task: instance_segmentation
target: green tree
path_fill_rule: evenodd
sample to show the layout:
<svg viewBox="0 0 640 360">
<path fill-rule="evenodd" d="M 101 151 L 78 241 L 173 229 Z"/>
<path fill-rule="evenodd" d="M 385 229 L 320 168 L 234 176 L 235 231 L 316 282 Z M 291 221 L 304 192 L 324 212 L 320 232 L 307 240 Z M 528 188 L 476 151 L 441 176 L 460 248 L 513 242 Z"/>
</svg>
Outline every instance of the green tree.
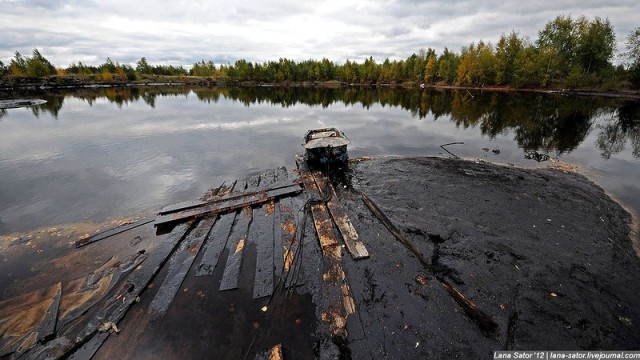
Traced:
<svg viewBox="0 0 640 360">
<path fill-rule="evenodd" d="M 13 59 L 11 59 L 9 66 L 9 71 L 11 75 L 18 76 L 26 76 L 27 70 L 27 61 L 17 50 L 16 52 Z"/>
<path fill-rule="evenodd" d="M 147 75 L 152 74 L 152 69 L 150 65 L 148 63 L 145 57 L 142 57 L 136 64 L 136 70 L 138 73 Z"/>
<path fill-rule="evenodd" d="M 640 87 L 640 27 L 636 27 L 627 37 L 626 44 L 626 50 L 625 55 L 629 63 L 628 71 L 629 73 L 629 79 L 632 84 L 637 87 Z"/>
<path fill-rule="evenodd" d="M 579 36 L 577 42 L 577 47 L 576 51 L 577 59 L 584 70 L 586 74 L 599 71 L 609 67 L 615 47 L 616 42 L 614 30 L 608 19 L 603 20 L 597 17 L 591 22 L 586 21 L 580 22 Z"/>
<path fill-rule="evenodd" d="M 507 36 L 503 35 L 502 34 L 497 44 L 495 56 L 496 58 L 496 83 L 502 85 L 507 84 L 511 84 L 515 82 L 515 75 L 517 68 L 517 61 L 520 54 L 524 48 L 524 41 L 519 37 L 517 32 L 513 31 Z"/>
<path fill-rule="evenodd" d="M 437 63 L 435 54 L 428 56 L 428 59 L 425 66 L 425 75 L 424 80 L 426 84 L 431 84 L 435 81 L 437 68 L 436 65 Z"/>
<path fill-rule="evenodd" d="M 564 77 L 568 74 L 575 62 L 579 39 L 578 26 L 586 21 L 583 16 L 575 22 L 570 16 L 561 15 L 545 25 L 544 29 L 539 32 L 539 37 L 536 43 L 541 52 L 549 54 L 554 54 L 558 61 L 550 64 L 549 69 L 553 77 Z"/>
<path fill-rule="evenodd" d="M 55 67 L 36 49 L 34 49 L 31 58 L 26 59 L 26 66 L 27 68 L 26 75 L 30 77 L 42 77 L 50 75 L 55 75 L 56 71 Z"/>
</svg>

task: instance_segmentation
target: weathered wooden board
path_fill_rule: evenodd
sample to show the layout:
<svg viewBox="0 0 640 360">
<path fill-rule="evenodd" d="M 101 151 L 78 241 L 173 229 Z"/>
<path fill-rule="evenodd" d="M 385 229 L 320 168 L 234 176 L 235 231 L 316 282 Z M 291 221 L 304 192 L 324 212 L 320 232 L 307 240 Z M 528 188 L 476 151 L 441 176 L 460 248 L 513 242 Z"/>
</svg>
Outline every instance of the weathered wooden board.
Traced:
<svg viewBox="0 0 640 360">
<path fill-rule="evenodd" d="M 281 278 L 284 267 L 284 255 L 286 251 L 285 243 L 283 240 L 283 218 L 282 216 L 280 200 L 275 202 L 274 213 L 274 264 L 274 276 L 277 280 Z M 276 168 L 275 177 L 279 181 L 288 181 L 288 172 L 285 167 L 281 167 L 277 169 Z"/>
<path fill-rule="evenodd" d="M 56 283 L 50 287 L 34 291 L 0 302 L 0 357 L 16 352 L 22 353 L 28 350 L 39 342 L 51 337 L 55 332 L 61 293 L 61 283 Z"/>
<path fill-rule="evenodd" d="M 348 332 L 346 328 L 349 316 L 355 312 L 355 304 L 351 295 L 349 286 L 342 265 L 342 249 L 336 238 L 332 220 L 325 203 L 327 197 L 322 197 L 317 185 L 304 160 L 297 158 L 297 163 L 306 191 L 311 200 L 311 210 L 314 226 L 321 246 L 323 257 L 323 270 L 321 287 L 322 293 L 322 313 L 321 320 L 328 325 L 331 335 L 340 338 L 346 342 L 348 337 Z M 313 200 L 317 197 L 321 200 Z"/>
<path fill-rule="evenodd" d="M 87 238 L 76 241 L 76 248 L 78 248 L 107 238 L 136 228 L 154 221 L 154 218 L 147 218 L 131 223 L 116 227 Z"/>
<path fill-rule="evenodd" d="M 219 219 L 216 222 L 204 246 L 202 258 L 196 268 L 195 276 L 212 275 L 219 261 L 219 258 L 225 247 L 233 225 L 236 216 L 236 212 L 220 215 Z"/>
<path fill-rule="evenodd" d="M 249 229 L 253 219 L 253 211 L 250 204 L 246 204 L 237 216 L 230 235 L 227 242 L 228 255 L 227 260 L 221 281 L 219 289 L 221 291 L 237 289 L 239 285 L 240 272 L 242 267 L 243 258 L 247 244 L 247 238 L 249 233 Z M 259 176 L 254 176 L 249 179 L 244 187 L 246 189 L 256 188 L 259 184 Z"/>
<path fill-rule="evenodd" d="M 264 203 L 280 197 L 299 193 L 303 190 L 297 183 L 286 187 L 255 194 L 237 199 L 227 200 L 217 203 L 179 212 L 156 216 L 154 225 L 157 226 L 168 223 L 187 220 L 213 214 L 233 211 L 245 207 Z"/>
<path fill-rule="evenodd" d="M 149 256 L 146 261 L 135 268 L 125 279 L 97 304 L 99 310 L 95 312 L 83 328 L 79 331 L 73 327 L 66 329 L 59 333 L 57 339 L 34 347 L 24 354 L 24 358 L 58 358 L 70 356 L 74 352 L 80 349 L 81 345 L 90 341 L 95 347 L 95 352 L 107 337 L 102 334 L 98 340 L 92 340 L 93 335 L 100 334 L 101 325 L 112 323 L 117 324 L 122 318 L 165 263 L 177 245 L 184 239 L 185 235 L 192 226 L 193 222 L 189 221 L 175 227 L 171 233 L 164 238 Z"/>
<path fill-rule="evenodd" d="M 333 219 L 342 237 L 345 244 L 353 259 L 361 259 L 368 258 L 369 254 L 364 243 L 360 240 L 356 230 L 349 218 L 346 211 L 339 202 L 334 187 L 324 174 L 315 170 L 312 174 L 319 190 L 323 197 L 328 199 L 326 204 Z"/>
<path fill-rule="evenodd" d="M 256 245 L 256 265 L 254 277 L 253 294 L 253 298 L 259 298 L 272 295 L 274 288 L 274 222 L 275 200 L 272 200 L 260 208 L 254 210 L 253 219 L 248 237 L 249 241 Z M 270 171 L 262 175 L 260 183 L 261 186 L 268 186 L 276 180 L 274 171 Z"/>
<path fill-rule="evenodd" d="M 168 265 L 168 273 L 165 278 L 150 305 L 148 311 L 152 319 L 156 319 L 164 316 L 171 305 L 194 261 L 210 231 L 217 217 L 209 217 L 201 220 L 173 254 L 169 260 Z"/>
</svg>

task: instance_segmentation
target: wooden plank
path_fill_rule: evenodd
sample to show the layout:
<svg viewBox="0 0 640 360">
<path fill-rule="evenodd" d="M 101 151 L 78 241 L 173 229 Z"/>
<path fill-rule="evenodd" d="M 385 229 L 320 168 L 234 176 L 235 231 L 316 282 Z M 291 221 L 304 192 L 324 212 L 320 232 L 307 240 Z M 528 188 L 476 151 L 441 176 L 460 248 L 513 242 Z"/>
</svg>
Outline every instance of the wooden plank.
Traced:
<svg viewBox="0 0 640 360">
<path fill-rule="evenodd" d="M 237 289 L 239 284 L 240 273 L 242 266 L 244 250 L 247 245 L 247 238 L 253 218 L 253 211 L 250 204 L 246 204 L 237 216 L 227 243 L 227 248 L 229 252 L 219 289 L 221 291 Z M 253 176 L 246 182 L 245 189 L 251 190 L 259 185 L 259 176 Z"/>
<path fill-rule="evenodd" d="M 136 228 L 154 221 L 154 218 L 147 218 L 131 223 L 116 227 L 105 231 L 85 239 L 81 239 L 76 242 L 75 247 L 79 248 L 87 245 L 107 238 Z"/>
<path fill-rule="evenodd" d="M 219 289 L 220 291 L 237 289 L 239 285 L 239 278 L 248 231 L 252 220 L 252 211 L 249 207 L 245 207 L 236 217 L 236 220 L 227 243 L 227 249 L 229 249 L 229 253 Z"/>
<path fill-rule="evenodd" d="M 364 203 L 370 210 L 387 228 L 394 236 L 399 241 L 414 255 L 427 271 L 429 271 L 441 284 L 454 299 L 465 311 L 483 330 L 491 332 L 497 328 L 497 323 L 488 315 L 481 310 L 476 304 L 455 288 L 442 277 L 435 273 L 419 251 L 409 242 L 404 235 L 366 194 L 362 193 L 361 195 Z"/>
<path fill-rule="evenodd" d="M 114 256 L 86 277 L 81 278 L 70 281 L 63 284 L 61 300 L 58 321 L 58 327 L 63 328 L 84 314 L 103 298 L 121 279 L 147 259 L 148 255 L 143 252 L 137 252 L 122 260 Z"/>
<path fill-rule="evenodd" d="M 302 192 L 302 189 L 297 183 L 283 188 L 272 190 L 245 197 L 229 200 L 214 204 L 170 214 L 156 216 L 154 225 L 157 226 L 168 223 L 179 221 L 183 221 L 208 215 L 212 215 L 218 213 L 224 213 L 236 210 L 245 207 L 264 203 L 277 198 Z"/>
<path fill-rule="evenodd" d="M 61 284 L 57 283 L 49 287 L 36 290 L 0 302 L 0 358 L 13 353 L 23 353 L 38 345 L 39 341 L 48 339 L 55 331 L 61 292 Z"/>
<path fill-rule="evenodd" d="M 349 286 L 342 265 L 342 249 L 336 238 L 332 221 L 325 203 L 326 199 L 322 197 L 317 185 L 304 160 L 297 158 L 297 163 L 306 191 L 311 200 L 311 211 L 316 232 L 321 246 L 323 257 L 323 270 L 321 288 L 322 293 L 321 314 L 322 321 L 328 325 L 331 336 L 340 338 L 347 343 L 348 333 L 346 327 L 349 316 L 355 312 L 355 304 L 351 295 Z"/>
<path fill-rule="evenodd" d="M 250 242 L 255 243 L 256 247 L 256 265 L 254 277 L 253 298 L 259 298 L 269 296 L 273 293 L 274 285 L 274 221 L 275 201 L 272 200 L 260 208 L 255 210 L 248 238 Z M 276 181 L 275 174 L 275 170 L 271 170 L 261 175 L 260 186 L 269 185 Z"/>
<path fill-rule="evenodd" d="M 55 293 L 54 298 L 52 303 L 46 311 L 44 318 L 37 327 L 38 341 L 42 343 L 42 342 L 50 340 L 55 334 L 57 321 L 59 310 L 60 302 L 62 291 L 62 285 L 60 282 L 55 285 Z"/>
<path fill-rule="evenodd" d="M 284 269 L 284 259 L 287 253 L 288 245 L 287 247 L 287 242 L 284 238 L 285 231 L 283 229 L 283 220 L 281 199 L 276 202 L 274 210 L 274 219 L 273 238 L 274 242 L 273 251 L 273 256 L 274 278 L 281 279 Z M 277 181 L 287 181 L 289 176 L 286 168 L 283 166 L 276 170 L 275 177 Z"/>
<path fill-rule="evenodd" d="M 151 303 L 148 310 L 152 320 L 162 317 L 166 314 L 181 286 L 194 261 L 217 218 L 210 217 L 201 220 L 194 229 L 180 245 L 170 258 L 168 264 L 168 273 Z"/>
<path fill-rule="evenodd" d="M 221 215 L 214 225 L 209 237 L 204 246 L 202 258 L 196 268 L 195 276 L 199 276 L 212 275 L 218 263 L 220 255 L 226 246 L 236 215 L 236 212 Z"/>
<path fill-rule="evenodd" d="M 28 353 L 24 354 L 25 358 L 60 358 L 69 356 L 83 344 L 91 340 L 94 335 L 99 334 L 98 330 L 102 324 L 109 323 L 118 324 L 132 305 L 166 262 L 168 258 L 178 244 L 184 239 L 185 235 L 194 223 L 190 221 L 185 223 L 177 225 L 167 237 L 161 242 L 144 263 L 134 269 L 130 275 L 104 299 L 100 302 L 100 309 L 78 333 L 74 331 L 60 335 L 56 341 L 51 341 L 31 349 Z M 96 352 L 107 337 L 101 336 L 102 340 L 94 344 Z"/>
<path fill-rule="evenodd" d="M 165 206 L 160 210 L 158 214 L 164 214 L 184 210 L 195 208 L 211 202 L 213 198 L 219 198 L 223 196 L 227 195 L 232 191 L 236 184 L 237 180 L 227 186 L 225 181 L 219 187 L 210 189 L 199 199 L 185 201 Z"/>
<path fill-rule="evenodd" d="M 288 180 L 275 183 L 271 182 L 265 185 L 264 186 L 261 182 L 259 187 L 252 187 L 251 190 L 247 189 L 239 189 L 238 191 L 223 195 L 215 195 L 206 200 L 191 200 L 177 203 L 165 206 L 159 211 L 159 215 L 163 215 L 180 211 L 188 210 L 206 205 L 211 205 L 222 202 L 231 200 L 235 200 L 260 194 L 265 192 L 289 187 L 293 185 L 301 184 L 301 180 L 297 179 L 290 181 Z"/>
<path fill-rule="evenodd" d="M 345 244 L 353 259 L 359 259 L 368 258 L 369 254 L 364 244 L 359 238 L 356 230 L 349 218 L 346 211 L 338 201 L 337 195 L 333 186 L 323 173 L 315 171 L 312 174 L 317 186 L 324 197 L 328 197 L 327 206 L 334 221 L 343 239 Z M 328 192 L 328 194 L 324 194 L 324 192 Z"/>
</svg>

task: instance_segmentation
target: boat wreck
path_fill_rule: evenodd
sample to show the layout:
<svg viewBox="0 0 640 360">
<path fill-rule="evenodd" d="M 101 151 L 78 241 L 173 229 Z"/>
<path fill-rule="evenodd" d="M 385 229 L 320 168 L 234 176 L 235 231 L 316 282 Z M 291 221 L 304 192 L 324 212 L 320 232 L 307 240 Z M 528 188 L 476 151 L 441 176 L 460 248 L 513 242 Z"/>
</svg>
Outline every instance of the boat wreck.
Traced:
<svg viewBox="0 0 640 360">
<path fill-rule="evenodd" d="M 164 207 L 157 214 L 88 236 L 52 232 L 43 237 L 21 237 L 1 242 L 2 296 L 0 300 L 0 359 L 211 358 L 239 359 L 362 358 L 487 357 L 495 350 L 528 349 L 631 349 L 640 343 L 640 313 L 635 300 L 640 287 L 640 263 L 628 237 L 630 216 L 599 188 L 579 175 L 553 170 L 526 170 L 451 159 L 429 158 L 356 159 L 349 164 L 352 183 L 336 185 L 323 172 L 310 168 L 301 156 L 294 171 L 278 168 L 212 188 L 202 198 Z"/>
</svg>

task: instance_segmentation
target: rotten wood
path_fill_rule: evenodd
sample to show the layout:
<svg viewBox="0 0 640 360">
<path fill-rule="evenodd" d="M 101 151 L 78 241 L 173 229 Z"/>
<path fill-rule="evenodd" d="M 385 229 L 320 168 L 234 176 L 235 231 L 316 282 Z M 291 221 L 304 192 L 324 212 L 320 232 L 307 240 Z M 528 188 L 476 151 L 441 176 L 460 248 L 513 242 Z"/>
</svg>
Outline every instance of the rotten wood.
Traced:
<svg viewBox="0 0 640 360">
<path fill-rule="evenodd" d="M 90 237 L 83 239 L 78 240 L 75 245 L 77 249 L 90 244 L 119 234 L 133 229 L 152 222 L 154 221 L 154 218 L 146 218 L 135 222 L 119 226 L 105 231 Z"/>
<path fill-rule="evenodd" d="M 237 192 L 221 195 L 212 195 L 208 200 L 191 200 L 177 203 L 165 206 L 158 213 L 162 215 L 191 209 L 207 205 L 211 205 L 222 202 L 231 200 L 235 200 L 253 196 L 266 192 L 289 187 L 293 185 L 298 185 L 302 182 L 298 179 L 291 181 L 285 181 L 274 183 L 272 182 L 267 185 L 258 187 L 251 190 L 243 191 L 244 189 L 239 190 L 242 192 Z"/>
<path fill-rule="evenodd" d="M 219 290 L 222 291 L 236 289 L 239 287 L 239 281 L 241 269 L 250 227 L 253 220 L 253 211 L 251 207 L 252 204 L 247 203 L 243 207 L 241 212 L 237 216 L 227 242 L 227 248 L 229 252 L 227 260 L 220 284 Z M 246 183 L 244 187 L 250 191 L 259 185 L 260 176 L 252 176 Z"/>
<path fill-rule="evenodd" d="M 179 212 L 156 216 L 154 225 L 157 226 L 168 223 L 187 220 L 197 218 L 204 216 L 229 212 L 250 206 L 264 203 L 280 197 L 288 196 L 302 192 L 302 189 L 299 184 L 293 184 L 279 189 L 271 190 L 236 199 L 227 200 L 217 203 Z"/>
<path fill-rule="evenodd" d="M 353 259 L 361 259 L 368 258 L 369 254 L 364 243 L 360 240 L 356 230 L 349 218 L 346 211 L 338 201 L 337 195 L 333 186 L 326 176 L 320 172 L 314 171 L 312 174 L 317 185 L 324 198 L 328 197 L 327 206 L 332 217 L 342 237 L 345 244 Z M 328 192 L 328 194 L 324 194 L 324 192 Z"/>
<path fill-rule="evenodd" d="M 328 326 L 332 337 L 337 337 L 346 342 L 348 338 L 347 323 L 349 316 L 355 312 L 355 306 L 342 264 L 342 249 L 336 238 L 333 224 L 324 199 L 304 160 L 298 158 L 297 163 L 307 194 L 310 198 L 312 216 L 315 229 L 320 243 L 323 256 L 323 270 L 321 287 L 322 295 L 322 309 L 321 318 Z"/>
<path fill-rule="evenodd" d="M 361 194 L 364 203 L 370 210 L 405 247 L 415 256 L 425 269 L 435 277 L 453 298 L 475 322 L 479 325 L 482 330 L 492 332 L 498 327 L 497 323 L 488 315 L 484 312 L 472 301 L 449 283 L 441 276 L 433 271 L 431 267 L 427 262 L 422 255 L 408 240 L 404 235 L 379 208 L 365 193 Z"/>
<path fill-rule="evenodd" d="M 201 220 L 194 229 L 180 245 L 170 258 L 168 264 L 168 273 L 151 303 L 148 310 L 153 320 L 164 316 L 167 312 L 180 288 L 204 242 L 216 220 L 216 217 L 209 217 Z"/>
<path fill-rule="evenodd" d="M 53 301 L 49 308 L 46 310 L 44 318 L 37 327 L 38 338 L 38 342 L 44 342 L 49 340 L 55 335 L 57 322 L 59 311 L 60 303 L 62 292 L 62 284 L 58 282 L 55 286 L 55 293 Z"/>
<path fill-rule="evenodd" d="M 0 301 L 0 353 L 0 357 L 15 353 L 23 353 L 35 346 L 41 341 L 48 340 L 55 332 L 61 294 L 61 283 L 57 283 L 49 287 L 33 291 L 7 300 Z"/>
<path fill-rule="evenodd" d="M 275 200 L 271 200 L 259 209 L 254 210 L 253 220 L 248 237 L 249 240 L 256 245 L 256 265 L 254 277 L 253 294 L 253 299 L 269 296 L 273 293 L 274 287 L 274 222 Z M 266 173 L 261 176 L 260 185 L 269 185 L 276 181 L 275 173 L 273 170 Z"/>
<path fill-rule="evenodd" d="M 59 358 L 71 356 L 76 350 L 80 350 L 85 343 L 90 342 L 94 345 L 94 354 L 108 337 L 102 335 L 98 330 L 102 324 L 107 323 L 118 324 L 143 291 L 153 279 L 175 249 L 185 237 L 194 223 L 190 221 L 177 225 L 167 237 L 161 241 L 143 264 L 137 266 L 124 281 L 116 287 L 95 306 L 99 306 L 99 310 L 93 314 L 86 324 L 78 331 L 71 328 L 58 335 L 57 339 L 34 347 L 24 354 L 24 358 Z M 100 335 L 98 340 L 91 340 L 96 335 Z"/>
<path fill-rule="evenodd" d="M 221 215 L 214 225 L 209 237 L 204 246 L 202 258 L 196 268 L 195 276 L 200 277 L 198 276 L 212 275 L 219 261 L 219 258 L 225 247 L 233 225 L 236 216 L 236 212 Z"/>
</svg>

